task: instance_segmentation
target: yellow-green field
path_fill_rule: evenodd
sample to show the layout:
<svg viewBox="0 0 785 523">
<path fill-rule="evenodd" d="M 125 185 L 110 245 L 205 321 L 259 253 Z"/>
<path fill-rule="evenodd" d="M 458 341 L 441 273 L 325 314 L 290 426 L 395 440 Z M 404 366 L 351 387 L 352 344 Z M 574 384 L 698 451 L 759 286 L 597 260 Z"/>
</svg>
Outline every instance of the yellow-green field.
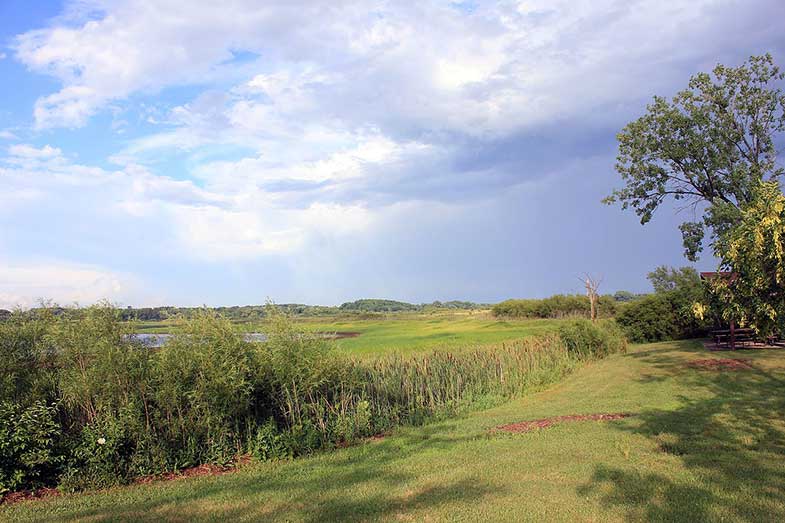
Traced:
<svg viewBox="0 0 785 523">
<path fill-rule="evenodd" d="M 0 518 L 10 521 L 200 521 L 783 521 L 785 512 L 785 353 L 776 350 L 735 353 L 707 353 L 697 341 L 635 346 L 627 355 L 616 355 L 581 368 L 558 385 L 491 409 L 420 427 L 401 428 L 386 438 L 307 458 L 275 463 L 253 463 L 232 474 L 149 484 L 20 504 L 0 509 Z M 566 423 L 524 434 L 505 434 L 492 430 L 502 424 L 561 415 L 627 411 L 635 416 L 618 421 Z M 686 365 L 689 361 L 714 357 L 750 359 L 751 369 L 732 371 L 697 370 Z"/>
</svg>

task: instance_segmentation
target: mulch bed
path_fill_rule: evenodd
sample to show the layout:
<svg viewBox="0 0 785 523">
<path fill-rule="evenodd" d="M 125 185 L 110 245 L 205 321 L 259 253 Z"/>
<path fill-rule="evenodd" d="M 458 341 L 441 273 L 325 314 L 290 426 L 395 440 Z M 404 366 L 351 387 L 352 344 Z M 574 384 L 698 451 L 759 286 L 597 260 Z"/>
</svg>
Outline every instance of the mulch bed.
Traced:
<svg viewBox="0 0 785 523">
<path fill-rule="evenodd" d="M 169 472 L 156 475 L 145 476 L 135 479 L 133 483 L 142 484 L 151 483 L 157 481 L 166 481 L 203 476 L 210 476 L 221 475 L 236 469 L 236 466 L 222 466 L 211 464 L 204 464 L 199 466 L 183 469 L 178 472 Z"/>
<path fill-rule="evenodd" d="M 226 466 L 222 466 L 211 464 L 204 464 L 199 466 L 183 469 L 178 472 L 169 472 L 156 475 L 151 475 L 137 478 L 132 482 L 135 484 L 147 484 L 159 481 L 166 481 L 203 476 L 215 476 L 224 474 L 235 471 L 238 467 L 251 461 L 251 456 L 241 456 L 234 464 Z M 63 495 L 61 492 L 54 488 L 42 488 L 35 490 L 28 490 L 8 493 L 0 497 L 0 505 L 8 505 L 29 500 L 36 500 Z"/>
<path fill-rule="evenodd" d="M 35 500 L 58 496 L 62 493 L 54 488 L 40 488 L 42 489 L 20 491 L 8 493 L 0 496 L 0 505 L 7 505 L 28 500 Z"/>
<path fill-rule="evenodd" d="M 630 413 L 596 413 L 598 414 L 574 415 L 566 415 L 534 420 L 526 421 L 500 426 L 495 429 L 497 430 L 514 433 L 521 433 L 549 427 L 559 423 L 577 421 L 606 421 L 623 419 L 634 415 Z"/>
<path fill-rule="evenodd" d="M 688 363 L 687 366 L 698 369 L 707 370 L 722 371 L 749 370 L 753 368 L 747 359 L 730 359 L 713 358 L 707 359 L 694 360 Z"/>
</svg>

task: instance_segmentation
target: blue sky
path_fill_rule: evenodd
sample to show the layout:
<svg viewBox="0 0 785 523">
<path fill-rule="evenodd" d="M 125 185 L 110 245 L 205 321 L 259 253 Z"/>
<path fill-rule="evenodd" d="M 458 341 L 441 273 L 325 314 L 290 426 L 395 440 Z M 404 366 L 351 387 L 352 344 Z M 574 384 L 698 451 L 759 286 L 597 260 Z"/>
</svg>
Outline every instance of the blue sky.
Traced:
<svg viewBox="0 0 785 523">
<path fill-rule="evenodd" d="M 586 272 L 603 277 L 603 291 L 648 291 L 645 274 L 659 264 L 685 265 L 677 224 L 689 218 L 666 207 L 644 228 L 631 213 L 599 203 L 620 182 L 614 170 L 615 133 L 642 112 L 653 94 L 668 95 L 685 86 L 691 74 L 768 51 L 785 64 L 784 5 L 780 0 L 664 2 L 595 1 L 415 2 L 290 2 L 163 0 L 93 0 L 51 1 L 1 0 L 0 17 L 0 307 L 27 306 L 42 298 L 86 304 L 101 299 L 132 305 L 258 304 L 264 301 L 334 304 L 363 297 L 384 297 L 417 302 L 456 299 L 486 302 L 582 291 L 578 276 Z M 713 268 L 714 260 L 704 258 L 698 268 Z"/>
</svg>

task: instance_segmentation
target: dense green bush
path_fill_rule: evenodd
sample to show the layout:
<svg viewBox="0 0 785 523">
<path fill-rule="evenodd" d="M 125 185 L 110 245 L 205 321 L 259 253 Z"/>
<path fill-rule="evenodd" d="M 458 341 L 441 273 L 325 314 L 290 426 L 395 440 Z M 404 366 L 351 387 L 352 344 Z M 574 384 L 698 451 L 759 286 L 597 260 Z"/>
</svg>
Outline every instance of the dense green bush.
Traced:
<svg viewBox="0 0 785 523">
<path fill-rule="evenodd" d="M 707 328 L 707 323 L 696 318 L 692 311 L 692 304 L 703 301 L 704 290 L 698 274 L 694 269 L 687 267 L 679 269 L 660 267 L 648 275 L 656 293 L 626 304 L 615 318 L 631 342 L 639 343 L 695 337 L 703 334 Z"/>
<path fill-rule="evenodd" d="M 580 321 L 564 328 L 561 334 L 520 340 L 485 348 L 442 351 L 410 357 L 395 355 L 369 360 L 354 360 L 341 356 L 327 339 L 299 331 L 273 308 L 266 343 L 246 342 L 235 325 L 207 310 L 191 315 L 180 332 L 158 351 L 132 341 L 133 326 L 122 321 L 119 311 L 106 304 L 59 314 L 23 314 L 3 321 L 3 388 L 0 404 L 0 491 L 56 484 L 67 491 L 123 484 L 141 475 L 155 474 L 209 462 L 224 465 L 245 452 L 262 459 L 286 458 L 345 444 L 407 424 L 417 424 L 461 409 L 481 398 L 511 397 L 529 388 L 555 381 L 581 361 L 625 349 L 611 323 Z"/>
<path fill-rule="evenodd" d="M 290 450 L 284 437 L 273 419 L 269 419 L 260 425 L 250 439 L 247 450 L 253 456 L 258 459 L 263 461 L 278 458 L 291 457 Z"/>
<path fill-rule="evenodd" d="M 492 314 L 497 317 L 518 318 L 553 318 L 576 317 L 590 317 L 590 302 L 588 297 L 583 295 L 556 295 L 543 299 L 510 299 L 492 306 Z M 600 317 L 611 317 L 615 315 L 618 306 L 616 300 L 611 296 L 600 296 L 598 303 L 598 313 Z"/>
<path fill-rule="evenodd" d="M 137 424 L 132 422 L 134 416 L 131 412 L 115 417 L 107 412 L 103 412 L 92 421 L 81 429 L 80 433 L 71 440 L 66 471 L 60 479 L 60 486 L 63 490 L 74 491 L 86 488 L 101 488 L 113 486 L 128 482 L 135 476 L 142 475 L 147 469 L 134 467 L 136 461 L 141 457 L 139 439 L 144 437 L 144 433 Z"/>
<path fill-rule="evenodd" d="M 55 360 L 54 350 L 48 337 L 54 317 L 44 308 L 27 314 L 13 314 L 0 323 L 0 401 L 7 401 L 27 405 L 39 400 L 49 404 L 56 397 L 56 375 L 51 371 Z"/>
<path fill-rule="evenodd" d="M 228 321 L 205 311 L 187 320 L 180 332 L 154 355 L 151 393 L 153 412 L 151 423 L 157 428 L 158 444 L 167 447 L 169 458 L 166 469 L 190 466 L 207 461 L 227 461 L 243 447 L 243 435 L 247 421 L 253 414 L 253 392 L 258 363 L 253 345 L 245 342 L 240 332 Z"/>
<path fill-rule="evenodd" d="M 559 328 L 559 335 L 562 341 L 566 346 L 569 353 L 584 358 L 590 357 L 601 358 L 613 353 L 622 353 L 627 351 L 627 341 L 624 334 L 614 321 L 606 321 L 592 322 L 581 318 Z"/>
<path fill-rule="evenodd" d="M 61 429 L 56 420 L 55 408 L 42 403 L 34 403 L 27 407 L 8 402 L 0 402 L 0 495 L 8 491 L 12 491 L 25 487 L 34 487 L 47 484 L 59 473 L 64 457 L 59 451 L 62 436 Z"/>
<path fill-rule="evenodd" d="M 144 389 L 149 381 L 150 350 L 132 342 L 130 336 L 134 331 L 133 324 L 118 321 L 118 312 L 107 304 L 85 309 L 75 309 L 68 315 L 55 317 L 48 329 L 47 340 L 56 352 L 57 382 L 59 398 L 65 403 L 70 422 L 79 425 L 93 423 L 100 416 L 115 416 L 120 410 L 131 408 L 141 401 Z"/>
<path fill-rule="evenodd" d="M 618 323 L 624 330 L 630 342 L 639 343 L 673 339 L 679 336 L 678 319 L 671 300 L 666 296 L 659 294 L 655 294 L 646 297 L 625 307 L 616 319 Z"/>
</svg>

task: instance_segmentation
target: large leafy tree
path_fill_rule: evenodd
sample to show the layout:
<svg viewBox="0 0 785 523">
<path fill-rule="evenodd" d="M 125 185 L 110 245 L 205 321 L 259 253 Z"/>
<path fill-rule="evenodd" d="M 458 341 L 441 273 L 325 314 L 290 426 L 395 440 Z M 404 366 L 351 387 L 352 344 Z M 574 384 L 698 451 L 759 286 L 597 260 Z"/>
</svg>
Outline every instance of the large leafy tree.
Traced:
<svg viewBox="0 0 785 523">
<path fill-rule="evenodd" d="M 620 202 L 623 209 L 633 208 L 644 225 L 662 203 L 671 198 L 702 213 L 700 221 L 687 221 L 680 226 L 687 258 L 695 262 L 702 250 L 706 232 L 715 241 L 741 220 L 741 208 L 751 203 L 755 187 L 763 180 L 775 180 L 785 172 L 777 164 L 776 138 L 785 130 L 785 96 L 779 86 L 785 76 L 778 68 L 770 54 L 752 57 L 738 68 L 717 65 L 712 74 L 701 73 L 691 78 L 688 88 L 671 99 L 656 96 L 644 116 L 628 124 L 618 136 L 619 146 L 616 168 L 626 185 L 604 200 L 608 203 Z"/>
<path fill-rule="evenodd" d="M 715 243 L 715 255 L 721 259 L 722 269 L 730 273 L 730 277 L 716 278 L 711 283 L 725 320 L 735 320 L 752 327 L 762 336 L 785 332 L 785 198 L 777 182 L 762 183 L 755 191 L 752 203 L 742 209 L 740 223 L 719 241 Z"/>
<path fill-rule="evenodd" d="M 698 295 L 702 292 L 703 288 L 698 272 L 693 267 L 687 267 L 675 268 L 662 265 L 658 267 L 646 276 L 652 285 L 656 293 L 677 292 L 683 295 L 687 295 L 691 296 Z"/>
</svg>

